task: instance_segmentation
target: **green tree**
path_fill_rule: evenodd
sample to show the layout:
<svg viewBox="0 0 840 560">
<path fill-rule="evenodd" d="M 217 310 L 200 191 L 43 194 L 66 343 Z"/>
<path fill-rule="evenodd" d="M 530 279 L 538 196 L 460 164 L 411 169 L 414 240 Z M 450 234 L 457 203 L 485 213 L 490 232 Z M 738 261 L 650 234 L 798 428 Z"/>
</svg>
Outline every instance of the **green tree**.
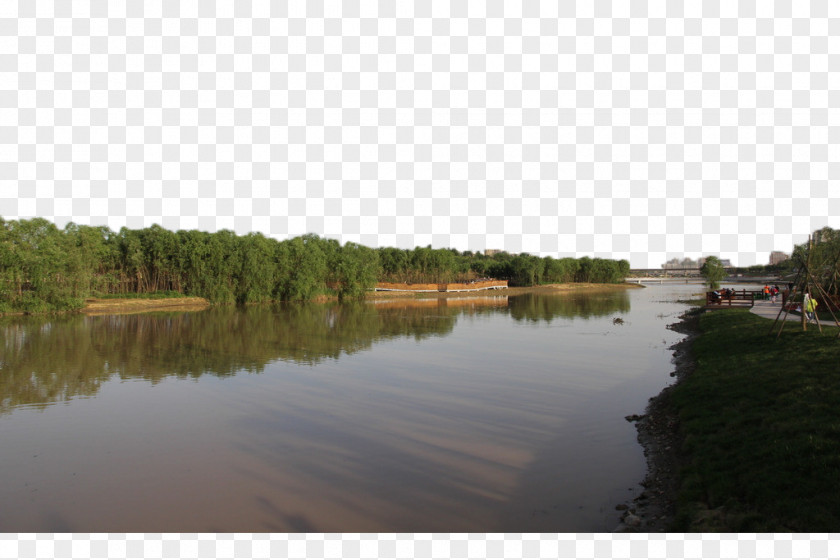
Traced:
<svg viewBox="0 0 840 560">
<path fill-rule="evenodd" d="M 5 222 L 7 229 L 5 233 L 5 254 L 0 258 L 7 263 L 7 269 L 2 276 L 11 281 L 11 299 L 9 303 L 10 307 L 26 311 L 45 311 L 80 308 L 84 300 L 76 293 L 77 278 L 73 275 L 78 273 L 71 265 L 70 257 L 71 248 L 60 230 L 53 224 L 42 218 L 35 218 L 30 220 Z"/>
<path fill-rule="evenodd" d="M 310 234 L 282 242 L 278 255 L 278 264 L 281 271 L 279 285 L 279 292 L 283 300 L 307 300 L 325 292 L 328 264 L 324 252 L 319 245 L 317 236 Z"/>
<path fill-rule="evenodd" d="M 179 240 L 178 245 L 177 263 L 182 275 L 182 290 L 185 295 L 201 297 L 204 292 L 205 271 L 207 254 L 207 244 L 210 233 L 193 230 L 179 230 L 176 234 Z"/>
<path fill-rule="evenodd" d="M 620 279 L 619 281 L 622 282 L 629 276 L 630 272 L 630 263 L 625 259 L 618 260 L 618 264 Z"/>
<path fill-rule="evenodd" d="M 716 289 L 720 286 L 720 281 L 726 276 L 726 272 L 719 258 L 714 256 L 708 256 L 700 270 L 700 271 L 711 289 Z"/>
<path fill-rule="evenodd" d="M 578 269 L 576 272 L 575 280 L 578 282 L 589 283 L 593 281 L 593 259 L 587 256 L 585 256 L 578 259 Z"/>
<path fill-rule="evenodd" d="M 236 299 L 236 288 L 240 280 L 239 276 L 242 272 L 242 257 L 237 236 L 232 230 L 221 230 L 209 235 L 208 240 L 205 267 L 206 283 L 202 296 L 214 302 L 225 303 L 234 303 Z"/>
<path fill-rule="evenodd" d="M 338 287 L 338 295 L 341 300 L 351 298 L 362 299 L 367 291 L 375 286 L 377 279 L 377 272 L 379 268 L 378 255 L 374 250 L 364 246 L 349 242 L 340 249 L 334 270 Z"/>
<path fill-rule="evenodd" d="M 121 292 L 126 291 L 140 293 L 146 292 L 149 276 L 143 251 L 141 236 L 138 230 L 131 230 L 123 226 L 118 233 L 119 261 L 119 272 L 121 288 Z"/>
<path fill-rule="evenodd" d="M 409 265 L 409 255 L 407 250 L 388 247 L 376 249 L 379 259 L 381 270 L 382 281 L 402 282 L 406 282 Z"/>
<path fill-rule="evenodd" d="M 483 258 L 474 258 L 470 261 L 469 266 L 470 270 L 478 276 L 482 277 L 486 276 L 487 272 L 488 263 L 487 259 Z"/>
<path fill-rule="evenodd" d="M 117 281 L 115 271 L 118 260 L 119 252 L 115 233 L 106 226 L 96 226 L 76 225 L 71 222 L 65 228 L 64 233 L 73 261 L 72 266 L 78 270 L 77 277 L 79 297 L 85 297 L 98 293 L 109 293 L 113 291 Z"/>
<path fill-rule="evenodd" d="M 521 286 L 532 286 L 541 283 L 545 264 L 543 260 L 537 257 L 528 255 L 516 255 L 510 262 L 510 269 L 511 273 L 510 280 L 512 285 Z"/>
<path fill-rule="evenodd" d="M 273 299 L 277 277 L 276 262 L 274 258 L 275 240 L 267 238 L 260 233 L 251 233 L 240 238 L 241 269 L 238 275 L 239 280 L 236 286 L 236 299 L 238 303 L 267 302 Z"/>
</svg>

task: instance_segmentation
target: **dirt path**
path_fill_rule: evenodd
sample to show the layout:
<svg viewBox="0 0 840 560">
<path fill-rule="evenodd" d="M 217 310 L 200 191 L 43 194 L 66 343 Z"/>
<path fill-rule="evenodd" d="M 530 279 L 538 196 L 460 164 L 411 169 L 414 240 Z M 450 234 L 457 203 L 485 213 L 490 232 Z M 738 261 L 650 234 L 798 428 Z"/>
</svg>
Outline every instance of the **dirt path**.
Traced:
<svg viewBox="0 0 840 560">
<path fill-rule="evenodd" d="M 780 316 L 779 313 L 781 307 L 781 303 L 774 304 L 769 301 L 757 300 L 751 310 L 751 312 L 758 315 L 775 321 L 775 319 L 799 322 L 801 321 L 801 314 L 792 312 L 788 313 L 782 312 Z"/>
</svg>

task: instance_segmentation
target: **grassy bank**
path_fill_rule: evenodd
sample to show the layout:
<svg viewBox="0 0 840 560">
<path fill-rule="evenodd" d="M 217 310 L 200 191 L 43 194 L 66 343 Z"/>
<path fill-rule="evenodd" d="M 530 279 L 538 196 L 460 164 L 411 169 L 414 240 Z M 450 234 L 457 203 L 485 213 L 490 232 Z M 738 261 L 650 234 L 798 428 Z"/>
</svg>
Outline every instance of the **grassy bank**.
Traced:
<svg viewBox="0 0 840 560">
<path fill-rule="evenodd" d="M 840 344 L 835 327 L 823 327 L 822 335 L 813 325 L 804 333 L 795 324 L 787 328 L 779 340 L 767 334 L 772 323 L 745 310 L 724 310 L 702 315 L 699 324 L 701 332 L 691 347 L 697 369 L 671 390 L 667 403 L 678 416 L 683 464 L 681 469 L 674 531 L 837 531 L 840 527 L 840 381 Z"/>
</svg>

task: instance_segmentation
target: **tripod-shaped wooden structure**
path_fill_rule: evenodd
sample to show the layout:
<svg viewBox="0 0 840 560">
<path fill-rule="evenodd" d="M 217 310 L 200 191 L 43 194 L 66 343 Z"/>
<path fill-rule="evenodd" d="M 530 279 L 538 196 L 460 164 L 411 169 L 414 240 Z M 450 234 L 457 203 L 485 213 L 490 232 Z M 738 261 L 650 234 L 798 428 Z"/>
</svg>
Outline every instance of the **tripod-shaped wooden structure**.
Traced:
<svg viewBox="0 0 840 560">
<path fill-rule="evenodd" d="M 807 258 L 798 266 L 798 271 L 793 284 L 793 288 L 788 295 L 787 301 L 791 302 L 795 294 L 805 294 L 809 297 L 816 296 L 818 302 L 822 300 L 834 320 L 835 325 L 840 327 L 840 322 L 834 313 L 832 299 L 822 283 L 812 274 L 811 265 L 811 256 L 813 248 L 813 241 L 809 235 Z M 770 335 L 776 330 L 778 324 L 777 339 L 781 334 L 790 312 L 790 305 L 783 305 L 770 329 Z M 840 254 L 838 254 L 833 263 L 830 288 L 836 286 L 838 271 L 838 260 L 840 260 Z M 808 321 L 806 316 L 804 297 L 801 312 L 801 326 L 803 331 L 807 330 Z M 818 315 L 815 310 L 814 315 L 818 329 L 822 332 L 822 327 Z M 840 331 L 837 337 L 840 338 Z M 781 317 L 784 312 L 784 318 Z"/>
</svg>

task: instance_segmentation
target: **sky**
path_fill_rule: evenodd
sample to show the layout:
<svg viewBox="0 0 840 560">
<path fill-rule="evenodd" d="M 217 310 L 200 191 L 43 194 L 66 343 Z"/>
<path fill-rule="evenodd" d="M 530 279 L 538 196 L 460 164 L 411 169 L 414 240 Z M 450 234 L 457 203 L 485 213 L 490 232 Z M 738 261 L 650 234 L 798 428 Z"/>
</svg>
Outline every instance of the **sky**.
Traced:
<svg viewBox="0 0 840 560">
<path fill-rule="evenodd" d="M 840 39 L 828 32 L 840 22 L 840 5 L 829 3 L 716 3 L 536 2 L 521 6 L 502 2 L 355 3 L 99 2 L 82 3 L 5 2 L 0 5 L 0 216 L 7 219 L 47 218 L 62 227 L 69 222 L 132 229 L 158 224 L 169 229 L 256 231 L 281 239 L 309 233 L 374 247 L 451 247 L 461 250 L 499 249 L 541 255 L 628 259 L 633 268 L 658 268 L 668 259 L 717 255 L 741 266 L 767 263 L 772 250 L 788 252 L 817 228 L 840 226 Z"/>
</svg>

